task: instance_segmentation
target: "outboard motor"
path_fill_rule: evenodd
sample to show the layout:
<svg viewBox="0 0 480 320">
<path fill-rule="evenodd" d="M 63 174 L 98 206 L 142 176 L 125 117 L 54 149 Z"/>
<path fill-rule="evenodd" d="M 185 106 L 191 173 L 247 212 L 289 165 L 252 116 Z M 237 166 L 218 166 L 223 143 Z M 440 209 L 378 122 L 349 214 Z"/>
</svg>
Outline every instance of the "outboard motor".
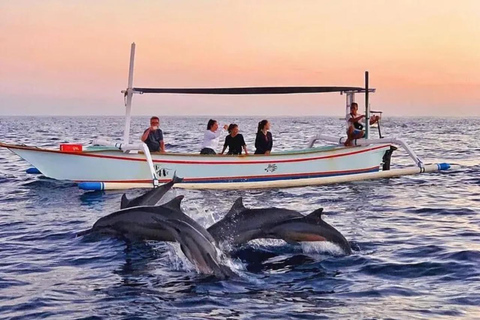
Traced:
<svg viewBox="0 0 480 320">
<path fill-rule="evenodd" d="M 397 147 L 393 146 L 390 146 L 390 149 L 386 151 L 385 152 L 385 153 L 382 160 L 383 162 L 383 171 L 390 170 L 391 158 L 393 151 L 397 150 Z"/>
</svg>

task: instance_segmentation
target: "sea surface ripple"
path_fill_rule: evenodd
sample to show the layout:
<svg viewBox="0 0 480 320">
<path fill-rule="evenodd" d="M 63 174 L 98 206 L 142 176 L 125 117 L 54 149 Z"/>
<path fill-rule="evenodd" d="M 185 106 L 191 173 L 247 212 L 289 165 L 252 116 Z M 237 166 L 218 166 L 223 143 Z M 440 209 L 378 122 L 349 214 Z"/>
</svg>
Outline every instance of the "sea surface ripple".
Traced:
<svg viewBox="0 0 480 320">
<path fill-rule="evenodd" d="M 447 172 L 326 186 L 250 191 L 193 191 L 173 190 L 166 198 L 184 193 L 183 210 L 206 227 L 221 218 L 237 197 L 242 196 L 247 207 L 276 206 L 298 210 L 306 214 L 320 207 L 324 208 L 324 219 L 343 233 L 355 249 L 351 256 L 342 256 L 333 245 L 288 245 L 279 241 L 255 241 L 236 251 L 230 262 L 240 277 L 222 281 L 196 273 L 175 244 L 152 242 L 127 243 L 114 237 L 89 240 L 75 236 L 77 232 L 89 228 L 99 218 L 118 209 L 122 192 L 82 192 L 77 185 L 25 174 L 30 165 L 5 149 L 0 149 L 0 318 L 103 319 L 159 318 L 206 319 L 300 318 L 304 319 L 339 318 L 480 319 L 480 119 L 442 118 L 386 118 L 381 125 L 384 135 L 400 137 L 408 141 L 426 163 L 447 162 L 459 164 L 459 168 Z M 90 143 L 95 138 L 122 137 L 123 117 L 0 117 L 0 142 L 56 148 L 62 142 Z M 339 135 L 344 133 L 343 121 L 333 117 L 311 117 L 307 118 L 271 118 L 275 150 L 284 150 L 306 145 L 310 137 L 318 133 Z M 197 152 L 208 117 L 169 117 L 161 119 L 168 151 Z M 245 117 L 219 117 L 219 123 L 237 122 L 249 148 L 253 150 L 256 123 L 261 119 Z M 132 137 L 139 137 L 148 124 L 148 117 L 135 117 L 132 126 Z M 404 151 L 396 151 L 393 157 L 393 164 L 403 166 L 413 164 Z M 130 190 L 130 197 L 142 191 Z"/>
</svg>

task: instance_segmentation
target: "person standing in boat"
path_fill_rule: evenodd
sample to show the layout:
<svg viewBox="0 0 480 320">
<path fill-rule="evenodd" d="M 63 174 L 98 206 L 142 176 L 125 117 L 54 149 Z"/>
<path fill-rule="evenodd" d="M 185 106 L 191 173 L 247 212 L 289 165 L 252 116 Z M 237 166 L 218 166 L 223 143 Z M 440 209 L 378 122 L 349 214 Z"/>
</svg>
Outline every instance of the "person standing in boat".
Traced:
<svg viewBox="0 0 480 320">
<path fill-rule="evenodd" d="M 255 143 L 256 151 L 255 149 L 255 154 L 262 154 L 269 155 L 273 146 L 273 140 L 271 132 L 269 132 L 270 128 L 270 124 L 268 120 L 263 120 L 258 123 L 258 128 Z"/>
<path fill-rule="evenodd" d="M 146 144 L 151 152 L 157 152 L 159 151 L 163 153 L 165 152 L 165 146 L 163 138 L 163 133 L 161 129 L 159 129 L 159 117 L 153 116 L 150 120 L 150 127 L 145 130 L 141 138 L 142 142 Z"/>
<path fill-rule="evenodd" d="M 221 154 L 224 154 L 225 151 L 228 146 L 229 149 L 227 153 L 229 155 L 241 155 L 242 153 L 242 147 L 245 152 L 245 155 L 248 155 L 248 153 L 245 141 L 243 135 L 238 133 L 239 132 L 238 125 L 233 123 L 229 125 L 228 129 L 229 135 L 226 136 L 224 145 Z"/>
<path fill-rule="evenodd" d="M 203 144 L 202 142 L 200 154 L 216 154 L 215 150 L 217 147 L 219 142 L 219 138 L 224 132 L 228 128 L 227 124 L 223 126 L 223 130 L 220 130 L 218 124 L 216 120 L 210 119 L 207 124 L 207 129 L 204 135 Z"/>
<path fill-rule="evenodd" d="M 353 146 L 353 140 L 363 138 L 365 134 L 363 128 L 363 124 L 359 122 L 366 116 L 364 115 L 360 115 L 356 112 L 358 112 L 358 104 L 355 102 L 353 102 L 350 107 L 350 113 L 346 116 L 347 134 L 347 139 L 344 144 L 346 146 Z M 379 116 L 372 116 L 369 121 L 371 125 L 379 121 Z"/>
</svg>

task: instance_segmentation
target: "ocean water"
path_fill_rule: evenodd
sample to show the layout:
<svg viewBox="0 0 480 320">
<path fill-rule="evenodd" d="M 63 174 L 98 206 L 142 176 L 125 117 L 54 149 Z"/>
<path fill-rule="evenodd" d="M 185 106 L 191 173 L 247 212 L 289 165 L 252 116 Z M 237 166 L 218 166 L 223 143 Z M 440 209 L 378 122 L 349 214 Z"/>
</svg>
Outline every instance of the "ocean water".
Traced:
<svg viewBox="0 0 480 320">
<path fill-rule="evenodd" d="M 31 166 L 4 148 L 0 150 L 0 319 L 147 319 L 151 318 L 208 319 L 348 318 L 433 319 L 480 319 L 480 119 L 442 118 L 385 118 L 382 124 L 383 135 L 403 137 L 426 162 L 454 162 L 460 166 L 447 172 L 325 186 L 284 189 L 241 191 L 194 191 L 172 190 L 166 200 L 180 194 L 186 195 L 181 208 L 205 227 L 222 218 L 237 197 L 242 196 L 247 207 L 281 207 L 298 210 L 306 214 L 320 207 L 324 208 L 324 220 L 336 227 L 352 243 L 353 255 L 345 256 L 332 244 L 289 245 L 280 241 L 254 241 L 233 252 L 229 263 L 239 277 L 222 281 L 197 273 L 182 254 L 177 245 L 151 241 L 130 243 L 114 238 L 86 239 L 75 236 L 77 232 L 89 228 L 97 219 L 119 209 L 121 192 L 83 192 L 71 183 L 60 182 L 24 173 Z M 93 138 L 122 137 L 123 117 L 1 117 L 0 122 L 0 142 L 56 147 L 63 142 L 89 143 Z M 305 146 L 311 136 L 320 132 L 336 135 L 344 133 L 344 123 L 337 118 L 271 118 L 275 151 Z M 168 151 L 198 151 L 208 117 L 176 118 L 161 118 Z M 237 122 L 251 151 L 256 123 L 262 119 L 221 117 L 219 123 Z M 138 137 L 148 125 L 148 117 L 133 118 L 132 137 Z M 396 151 L 392 159 L 393 164 L 402 166 L 413 164 L 404 151 Z M 139 194 L 140 190 L 129 190 L 128 196 Z"/>
</svg>

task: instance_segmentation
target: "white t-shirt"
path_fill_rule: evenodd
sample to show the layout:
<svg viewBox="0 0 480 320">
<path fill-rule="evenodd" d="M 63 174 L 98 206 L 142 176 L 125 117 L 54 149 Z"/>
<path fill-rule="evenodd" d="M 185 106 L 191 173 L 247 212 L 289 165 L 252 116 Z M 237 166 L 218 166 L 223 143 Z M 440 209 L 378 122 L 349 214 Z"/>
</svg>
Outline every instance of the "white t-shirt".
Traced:
<svg viewBox="0 0 480 320">
<path fill-rule="evenodd" d="M 353 126 L 354 121 L 350 121 L 350 120 L 360 116 L 358 113 L 356 116 L 354 116 L 350 113 L 346 115 L 346 128 L 347 132 L 348 130 L 351 126 Z M 360 120 L 361 121 L 357 121 L 363 125 L 362 121 Z"/>
<path fill-rule="evenodd" d="M 217 129 L 216 133 L 209 130 L 205 130 L 203 142 L 201 146 L 201 149 L 205 148 L 209 148 L 215 150 L 218 146 L 220 136 L 224 133 L 224 129 Z"/>
</svg>

